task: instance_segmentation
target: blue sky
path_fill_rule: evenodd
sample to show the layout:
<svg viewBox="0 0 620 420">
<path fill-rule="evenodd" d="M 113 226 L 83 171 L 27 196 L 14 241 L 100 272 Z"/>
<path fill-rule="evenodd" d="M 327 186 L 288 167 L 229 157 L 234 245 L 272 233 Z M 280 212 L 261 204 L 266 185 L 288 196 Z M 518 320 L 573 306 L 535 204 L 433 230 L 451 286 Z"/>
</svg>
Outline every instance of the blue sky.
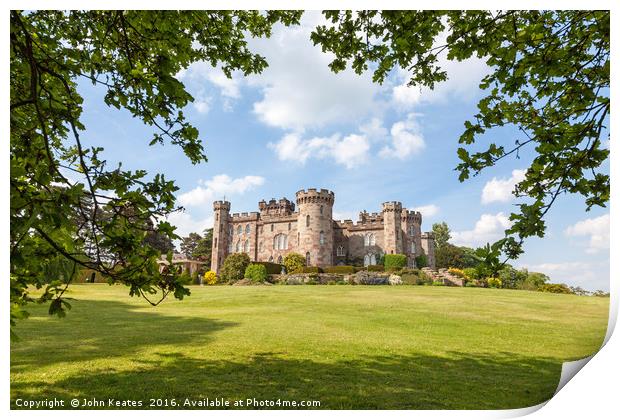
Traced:
<svg viewBox="0 0 620 420">
<path fill-rule="evenodd" d="M 452 242 L 462 245 L 476 246 L 499 239 L 508 222 L 507 218 L 518 200 L 510 194 L 532 157 L 530 150 L 523 151 L 520 159 L 509 158 L 475 178 L 461 184 L 455 171 L 457 142 L 465 120 L 473 116 L 481 94 L 477 85 L 488 69 L 482 60 L 473 59 L 460 63 L 442 61 L 450 78 L 433 91 L 406 86 L 406 72 L 396 70 L 382 86 L 372 83 L 370 74 L 357 75 L 350 71 L 334 75 L 327 67 L 330 58 L 309 42 L 309 32 L 321 16 L 306 12 L 300 28 L 277 27 L 269 40 L 251 40 L 251 48 L 265 56 L 270 66 L 260 75 L 244 77 L 236 73 L 231 81 L 209 64 L 197 63 L 178 75 L 196 99 L 184 112 L 200 132 L 210 162 L 193 166 L 179 148 L 168 145 L 148 147 L 152 131 L 126 112 L 106 107 L 102 100 L 104 91 L 88 84 L 80 85 L 84 98 L 85 143 L 105 146 L 104 156 L 111 165 L 121 162 L 129 169 L 146 169 L 152 174 L 159 172 L 176 181 L 179 201 L 187 210 L 170 218 L 182 235 L 212 226 L 212 201 L 225 197 L 232 202 L 232 212 L 256 211 L 258 200 L 285 197 L 292 199 L 297 190 L 311 187 L 332 189 L 336 195 L 334 210 L 336 218 L 356 218 L 359 210 L 380 211 L 382 201 L 399 200 L 407 207 L 421 209 L 423 216 L 423 230 L 430 230 L 433 222 L 446 221 L 454 233 Z M 609 289 L 609 210 L 596 208 L 586 214 L 582 198 L 564 195 L 547 215 L 547 237 L 527 240 L 526 253 L 515 265 L 550 274 L 552 281 L 581 286 L 590 290 Z M 516 130 L 507 128 L 489 133 L 481 140 L 480 149 L 488 140 L 511 145 L 520 136 Z"/>
</svg>

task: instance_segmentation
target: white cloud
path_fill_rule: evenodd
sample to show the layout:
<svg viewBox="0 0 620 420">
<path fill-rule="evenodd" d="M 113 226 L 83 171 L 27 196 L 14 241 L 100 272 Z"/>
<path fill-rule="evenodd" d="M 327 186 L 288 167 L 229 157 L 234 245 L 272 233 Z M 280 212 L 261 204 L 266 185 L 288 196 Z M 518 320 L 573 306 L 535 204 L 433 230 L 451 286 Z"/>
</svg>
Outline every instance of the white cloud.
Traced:
<svg viewBox="0 0 620 420">
<path fill-rule="evenodd" d="M 428 205 L 416 207 L 415 206 L 414 210 L 419 212 L 425 217 L 430 217 L 434 216 L 439 213 L 440 209 L 437 205 L 433 204 Z"/>
<path fill-rule="evenodd" d="M 451 232 L 452 238 L 452 242 L 456 245 L 461 245 L 473 247 L 483 246 L 487 243 L 492 243 L 500 239 L 504 236 L 504 231 L 512 225 L 509 219 L 502 211 L 494 215 L 492 214 L 482 214 L 472 230 L 460 231 Z"/>
<path fill-rule="evenodd" d="M 359 127 L 359 131 L 364 135 L 371 141 L 382 141 L 386 139 L 388 135 L 387 129 L 383 126 L 383 122 L 381 118 L 374 117 L 369 121 Z"/>
<path fill-rule="evenodd" d="M 610 235 L 610 214 L 606 214 L 596 218 L 590 218 L 580 221 L 573 225 L 568 227 L 564 232 L 566 236 L 573 237 L 589 236 L 589 241 L 586 250 L 587 253 L 592 254 L 609 249 Z"/>
<path fill-rule="evenodd" d="M 213 98 L 209 97 L 205 101 L 205 89 L 204 82 L 206 81 L 210 83 L 219 90 L 220 95 L 223 99 L 223 108 L 226 110 L 231 110 L 233 101 L 241 97 L 241 87 L 243 83 L 243 76 L 241 72 L 236 71 L 231 74 L 232 78 L 228 78 L 220 68 L 211 66 L 209 62 L 200 61 L 191 64 L 189 68 L 181 71 L 176 75 L 178 79 L 187 82 L 191 82 L 200 85 L 200 92 L 194 102 L 194 106 L 199 112 L 206 113 L 209 109 Z"/>
<path fill-rule="evenodd" d="M 511 178 L 505 178 L 499 179 L 495 177 L 490 181 L 486 183 L 483 189 L 481 199 L 482 204 L 488 204 L 494 202 L 510 202 L 514 197 L 513 192 L 516 185 L 525 179 L 526 170 L 513 170 Z"/>
<path fill-rule="evenodd" d="M 303 139 L 299 133 L 289 133 L 276 143 L 269 143 L 269 147 L 275 151 L 278 159 L 285 161 L 294 161 L 303 164 L 310 158 L 326 158 L 331 159 L 349 169 L 360 165 L 366 162 L 368 158 L 368 152 L 370 148 L 369 140 L 364 135 L 352 134 L 342 138 L 340 134 L 335 134 L 329 137 L 315 137 L 308 139 Z"/>
<path fill-rule="evenodd" d="M 335 220 L 341 220 L 339 221 L 348 220 L 356 221 L 358 218 L 359 213 L 358 212 L 350 211 L 338 211 L 334 210 L 332 214 L 332 218 Z"/>
<path fill-rule="evenodd" d="M 213 227 L 213 217 L 211 216 L 204 219 L 196 220 L 188 213 L 179 211 L 171 214 L 167 217 L 167 221 L 171 224 L 176 227 L 175 233 L 180 236 L 187 236 L 189 233 L 194 232 L 201 234 L 205 229 Z"/>
<path fill-rule="evenodd" d="M 207 114 L 211 108 L 211 103 L 212 97 L 200 96 L 194 99 L 193 106 L 199 113 L 203 114 Z"/>
<path fill-rule="evenodd" d="M 181 194 L 178 198 L 180 204 L 184 206 L 197 206 L 205 204 L 210 204 L 210 202 L 221 198 L 225 195 L 241 194 L 251 189 L 264 183 L 264 178 L 260 176 L 247 176 L 240 178 L 233 179 L 225 174 L 220 174 L 215 176 L 209 180 L 205 181 L 199 181 L 199 186 L 186 193 Z"/>
<path fill-rule="evenodd" d="M 447 80 L 436 84 L 433 90 L 426 87 L 414 86 L 407 86 L 410 79 L 410 73 L 402 69 L 398 69 L 396 76 L 400 84 L 392 88 L 392 100 L 397 107 L 410 108 L 421 103 L 442 103 L 451 100 L 471 100 L 479 91 L 479 83 L 484 76 L 489 73 L 489 68 L 486 64 L 484 59 L 474 57 L 461 61 L 447 60 L 447 52 L 444 51 L 438 58 L 438 66 L 447 72 Z M 449 32 L 445 31 L 437 38 L 436 46 L 445 44 Z"/>
<path fill-rule="evenodd" d="M 545 263 L 528 265 L 529 264 L 521 264 L 519 268 L 526 268 L 530 271 L 535 272 L 541 272 L 549 276 L 552 283 L 564 283 L 573 286 L 579 286 L 587 290 L 593 291 L 598 290 L 609 290 L 609 260 L 604 261 L 569 261 L 556 263 L 556 262 Z"/>
<path fill-rule="evenodd" d="M 261 121 L 271 126 L 300 132 L 308 128 L 317 128 L 332 123 L 356 122 L 371 113 L 376 114 L 379 106 L 374 99 L 375 94 L 381 88 L 373 82 L 370 71 L 358 76 L 350 68 L 335 75 L 327 66 L 334 56 L 322 52 L 320 48 L 313 45 L 310 39 L 310 32 L 324 19 L 319 12 L 305 12 L 300 26 L 287 28 L 281 25 L 275 25 L 271 39 L 255 39 L 250 41 L 250 48 L 265 57 L 270 66 L 259 75 L 252 75 L 247 78 L 248 83 L 259 88 L 263 97 L 253 105 L 253 110 Z"/>
<path fill-rule="evenodd" d="M 382 148 L 379 155 L 385 158 L 395 158 L 403 160 L 414 154 L 418 153 L 425 148 L 425 143 L 418 124 L 415 119 L 416 114 L 409 114 L 406 120 L 394 123 L 390 131 L 391 135 L 391 145 Z"/>
</svg>

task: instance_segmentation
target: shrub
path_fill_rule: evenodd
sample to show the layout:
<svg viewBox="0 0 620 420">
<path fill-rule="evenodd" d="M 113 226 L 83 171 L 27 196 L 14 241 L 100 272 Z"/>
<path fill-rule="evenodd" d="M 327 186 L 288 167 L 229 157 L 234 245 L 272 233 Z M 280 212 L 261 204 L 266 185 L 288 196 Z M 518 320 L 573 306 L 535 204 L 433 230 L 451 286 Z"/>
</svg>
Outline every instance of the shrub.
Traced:
<svg viewBox="0 0 620 420">
<path fill-rule="evenodd" d="M 321 273 L 324 271 L 319 267 L 306 267 L 304 266 L 292 272 L 294 273 L 292 274 L 307 273 L 314 273 L 319 274 L 317 273 Z"/>
<path fill-rule="evenodd" d="M 279 264 L 271 262 L 253 262 L 254 264 L 258 264 L 262 265 L 266 268 L 267 272 L 267 274 L 281 274 L 282 272 L 282 268 L 286 268 L 283 264 Z"/>
<path fill-rule="evenodd" d="M 550 283 L 552 284 L 545 284 L 539 287 L 537 291 L 553 293 L 568 294 L 572 294 L 572 292 L 568 286 L 564 284 L 556 284 Z"/>
<path fill-rule="evenodd" d="M 193 280 L 191 275 L 188 272 L 184 271 L 177 277 L 178 282 L 184 285 L 186 285 L 191 284 Z"/>
<path fill-rule="evenodd" d="M 480 279 L 478 270 L 475 268 L 469 267 L 462 270 L 466 279 Z"/>
<path fill-rule="evenodd" d="M 384 254 L 384 265 L 386 270 L 397 270 L 407 266 L 407 259 L 406 255 L 400 254 Z"/>
<path fill-rule="evenodd" d="M 464 270 L 457 268 L 449 268 L 448 271 L 448 273 L 463 279 L 467 279 L 469 277 L 465 274 Z"/>
<path fill-rule="evenodd" d="M 283 263 L 286 268 L 287 273 L 292 273 L 301 268 L 305 266 L 306 262 L 305 257 L 297 253 L 289 253 L 283 258 Z"/>
<path fill-rule="evenodd" d="M 227 256 L 222 267 L 220 274 L 220 280 L 227 282 L 239 280 L 243 278 L 247 267 L 250 263 L 250 259 L 248 255 L 244 253 L 234 253 Z"/>
<path fill-rule="evenodd" d="M 217 283 L 217 276 L 215 272 L 211 271 L 208 271 L 204 274 L 203 279 L 205 284 L 210 285 Z"/>
<path fill-rule="evenodd" d="M 383 272 L 385 269 L 383 265 L 370 265 L 366 267 L 367 272 L 368 271 L 377 272 Z"/>
<path fill-rule="evenodd" d="M 445 286 L 445 284 L 441 281 L 433 281 L 432 284 L 434 286 Z"/>
<path fill-rule="evenodd" d="M 421 254 L 415 258 L 415 261 L 416 267 L 421 268 L 426 267 L 428 266 L 428 262 L 427 257 L 425 254 Z"/>
<path fill-rule="evenodd" d="M 268 276 L 266 267 L 264 265 L 255 263 L 250 263 L 245 270 L 244 277 L 251 280 L 255 282 L 262 282 L 266 281 Z"/>
<path fill-rule="evenodd" d="M 325 273 L 346 274 L 353 274 L 355 271 L 354 266 L 349 266 L 344 265 L 340 266 L 329 266 L 324 268 L 323 270 Z"/>
<path fill-rule="evenodd" d="M 494 277 L 487 277 L 486 280 L 488 287 L 493 288 L 501 288 L 502 284 L 502 283 L 501 279 Z"/>
</svg>

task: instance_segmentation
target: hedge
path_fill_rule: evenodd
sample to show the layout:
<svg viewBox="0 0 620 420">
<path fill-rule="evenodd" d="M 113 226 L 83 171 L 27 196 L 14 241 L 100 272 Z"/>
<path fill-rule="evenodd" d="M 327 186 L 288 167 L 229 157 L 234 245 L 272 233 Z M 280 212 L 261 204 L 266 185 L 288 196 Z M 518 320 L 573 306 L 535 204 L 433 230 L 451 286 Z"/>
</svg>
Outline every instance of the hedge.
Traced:
<svg viewBox="0 0 620 420">
<path fill-rule="evenodd" d="M 250 263 L 245 270 L 244 277 L 251 280 L 255 282 L 264 282 L 267 280 L 268 276 L 266 267 L 262 264 L 256 263 Z"/>
<path fill-rule="evenodd" d="M 256 261 L 258 262 L 253 262 L 253 264 L 258 264 L 262 265 L 266 268 L 267 272 L 267 274 L 281 274 L 282 270 L 282 268 L 286 268 L 283 264 L 279 264 L 271 262 L 264 262 Z"/>
<path fill-rule="evenodd" d="M 369 271 L 377 272 L 381 272 L 385 271 L 385 269 L 383 265 L 369 265 L 365 268 Z"/>
<path fill-rule="evenodd" d="M 384 254 L 384 265 L 386 270 L 400 269 L 407 266 L 407 259 L 406 255 L 402 254 Z"/>
<path fill-rule="evenodd" d="M 352 274 L 355 272 L 355 268 L 352 266 L 340 265 L 342 266 L 329 266 L 324 268 L 323 270 L 325 273 L 346 274 Z"/>
<path fill-rule="evenodd" d="M 225 282 L 235 281 L 243 278 L 247 267 L 250 263 L 250 259 L 248 255 L 244 253 L 234 253 L 227 256 L 220 272 L 220 279 Z"/>
<path fill-rule="evenodd" d="M 302 267 L 293 271 L 292 274 L 307 273 L 321 273 L 324 271 L 319 267 Z"/>
</svg>

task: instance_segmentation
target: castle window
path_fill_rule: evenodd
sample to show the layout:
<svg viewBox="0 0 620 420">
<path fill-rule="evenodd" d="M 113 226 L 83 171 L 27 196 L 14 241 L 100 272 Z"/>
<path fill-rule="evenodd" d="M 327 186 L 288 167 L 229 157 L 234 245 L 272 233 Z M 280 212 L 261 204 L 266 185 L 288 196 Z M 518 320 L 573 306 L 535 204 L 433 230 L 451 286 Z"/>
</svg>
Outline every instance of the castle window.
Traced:
<svg viewBox="0 0 620 420">
<path fill-rule="evenodd" d="M 273 233 L 274 229 L 274 224 L 271 224 L 271 230 Z"/>
<path fill-rule="evenodd" d="M 306 227 L 309 227 L 310 225 L 310 215 L 307 215 L 306 218 Z"/>
<path fill-rule="evenodd" d="M 239 241 L 237 241 L 235 248 L 235 252 L 237 253 L 241 252 L 241 242 Z"/>
<path fill-rule="evenodd" d="M 259 242 L 259 252 L 262 252 L 263 250 L 263 243 L 261 242 Z"/>
<path fill-rule="evenodd" d="M 375 265 L 376 265 L 376 255 L 374 254 L 366 254 L 364 257 L 364 266 Z"/>
<path fill-rule="evenodd" d="M 310 266 L 310 254 L 308 251 L 306 254 L 306 266 Z"/>
<path fill-rule="evenodd" d="M 233 243 L 234 242 L 230 241 L 228 247 L 228 252 L 229 254 L 233 252 Z"/>
<path fill-rule="evenodd" d="M 291 224 L 289 221 L 288 225 L 288 229 L 290 232 L 291 228 Z"/>
<path fill-rule="evenodd" d="M 240 235 L 242 234 L 242 229 L 243 229 L 241 225 L 238 225 L 237 230 L 237 234 Z"/>
<path fill-rule="evenodd" d="M 278 264 L 282 264 L 283 260 L 282 256 L 280 255 L 278 258 Z"/>
<path fill-rule="evenodd" d="M 217 222 L 219 214 L 219 213 L 216 212 L 215 215 L 215 219 Z"/>
<path fill-rule="evenodd" d="M 374 246 L 376 242 L 375 239 L 375 235 L 371 233 L 367 233 L 364 237 L 364 246 Z"/>
<path fill-rule="evenodd" d="M 233 226 L 231 225 L 229 225 L 229 236 L 232 237 L 233 235 Z"/>
<path fill-rule="evenodd" d="M 214 241 L 214 247 L 217 247 L 218 238 L 215 238 Z"/>
<path fill-rule="evenodd" d="M 269 262 L 273 262 L 273 256 L 270 256 L 269 258 Z"/>
<path fill-rule="evenodd" d="M 249 254 L 250 250 L 250 241 L 248 240 L 246 240 L 244 246 L 244 252 Z"/>
<path fill-rule="evenodd" d="M 320 206 L 320 213 L 322 216 L 323 212 L 323 206 Z"/>
<path fill-rule="evenodd" d="M 338 246 L 336 252 L 337 256 L 346 256 L 345 251 L 343 246 Z"/>
<path fill-rule="evenodd" d="M 250 225 L 248 224 L 246 224 L 245 231 L 246 234 L 249 234 L 251 230 Z"/>
<path fill-rule="evenodd" d="M 320 231 L 320 244 L 323 245 L 324 245 L 325 241 L 325 235 L 323 231 Z"/>
<path fill-rule="evenodd" d="M 415 254 L 416 251 L 415 242 L 411 242 L 411 253 L 414 254 Z"/>
<path fill-rule="evenodd" d="M 415 234 L 415 229 L 413 225 L 412 224 L 409 228 L 409 234 L 410 236 L 414 236 Z"/>
<path fill-rule="evenodd" d="M 299 247 L 300 243 L 300 234 L 298 231 L 298 241 L 297 242 Z"/>
<path fill-rule="evenodd" d="M 273 249 L 276 250 L 284 250 L 288 248 L 288 244 L 287 235 L 283 234 L 279 234 L 274 237 L 273 242 Z"/>
</svg>

